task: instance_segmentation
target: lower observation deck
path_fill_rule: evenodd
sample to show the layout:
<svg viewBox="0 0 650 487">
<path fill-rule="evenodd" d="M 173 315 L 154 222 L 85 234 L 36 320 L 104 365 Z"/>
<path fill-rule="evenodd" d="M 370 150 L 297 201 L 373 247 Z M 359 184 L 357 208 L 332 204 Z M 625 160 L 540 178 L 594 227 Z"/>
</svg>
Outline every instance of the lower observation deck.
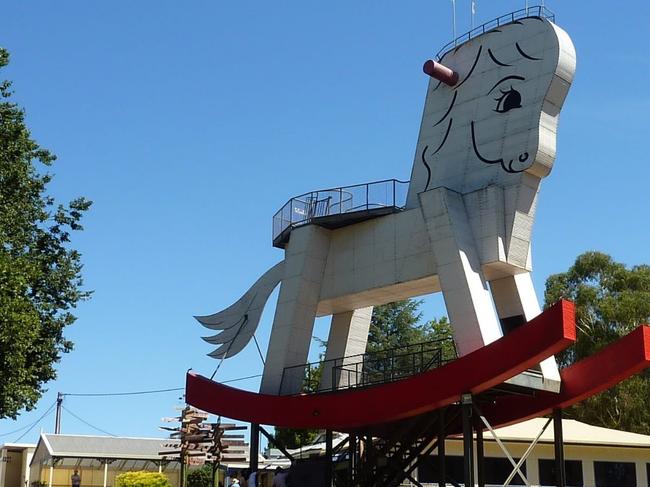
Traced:
<svg viewBox="0 0 650 487">
<path fill-rule="evenodd" d="M 291 198 L 273 217 L 273 247 L 284 248 L 289 239 L 291 232 L 294 228 L 308 224 L 315 224 L 330 229 L 338 228 L 403 210 L 405 206 L 409 182 L 393 179 L 385 180 L 338 188 L 315 191 Z"/>
<path fill-rule="evenodd" d="M 387 382 L 356 384 L 362 387 L 332 388 L 327 392 L 317 391 L 311 394 L 283 395 L 260 394 L 233 388 L 210 380 L 190 371 L 187 375 L 186 398 L 188 403 L 210 413 L 246 422 L 294 428 L 312 428 L 350 431 L 374 428 L 378 431 L 386 424 L 418 416 L 458 402 L 464 393 L 481 394 L 536 365 L 542 360 L 564 349 L 575 341 L 574 309 L 572 303 L 560 302 L 529 322 L 500 339 L 457 359 L 433 368 L 425 366 L 414 375 Z M 600 385 L 625 377 L 647 366 L 650 346 L 650 330 L 642 330 L 622 346 L 614 346 L 615 352 L 606 352 L 603 359 L 596 359 L 589 364 Z M 577 382 L 572 384 L 570 369 L 563 372 L 563 390 L 561 394 L 537 390 L 535 397 L 545 397 L 547 402 L 538 404 L 548 407 L 557 400 L 570 405 L 574 399 L 586 397 L 599 387 L 585 374 L 579 374 Z M 537 404 L 521 400 L 511 409 L 507 405 L 494 412 L 504 424 L 516 420 L 518 415 L 530 416 Z"/>
</svg>

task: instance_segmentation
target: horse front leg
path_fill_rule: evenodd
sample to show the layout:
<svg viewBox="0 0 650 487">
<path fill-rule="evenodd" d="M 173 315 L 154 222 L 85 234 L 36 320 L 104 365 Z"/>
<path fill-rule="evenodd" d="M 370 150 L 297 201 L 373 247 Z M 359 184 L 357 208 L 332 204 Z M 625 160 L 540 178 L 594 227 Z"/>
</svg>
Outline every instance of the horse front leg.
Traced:
<svg viewBox="0 0 650 487">
<path fill-rule="evenodd" d="M 534 288 L 530 272 L 526 272 L 491 281 L 490 285 L 495 305 L 505 334 L 513 329 L 526 323 L 540 314 L 541 310 Z M 550 389 L 559 392 L 560 384 L 560 376 L 556 360 L 552 355 L 540 363 L 539 368 L 542 374 L 545 385 Z"/>
<path fill-rule="evenodd" d="M 488 285 L 481 269 L 481 264 L 464 203 L 462 195 L 446 188 L 442 187 L 419 194 L 421 207 L 437 266 L 437 272 L 459 355 L 463 356 L 496 340 L 502 336 L 502 331 L 492 304 Z"/>
</svg>

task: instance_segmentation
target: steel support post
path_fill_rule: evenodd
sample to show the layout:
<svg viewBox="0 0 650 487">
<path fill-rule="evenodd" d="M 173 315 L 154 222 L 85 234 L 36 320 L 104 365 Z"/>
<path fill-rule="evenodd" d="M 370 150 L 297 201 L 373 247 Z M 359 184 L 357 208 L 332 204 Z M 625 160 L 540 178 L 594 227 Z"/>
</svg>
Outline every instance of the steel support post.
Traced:
<svg viewBox="0 0 650 487">
<path fill-rule="evenodd" d="M 446 451 L 445 447 L 446 431 L 445 415 L 446 409 L 440 409 L 438 417 L 438 471 L 439 475 L 438 484 L 439 487 L 446 487 Z"/>
<path fill-rule="evenodd" d="M 327 429 L 325 438 L 326 446 L 326 463 L 327 461 L 326 470 L 326 479 L 325 483 L 328 487 L 332 487 L 333 462 L 333 434 L 332 430 Z"/>
<path fill-rule="evenodd" d="M 374 474 L 377 459 L 375 454 L 372 435 L 368 432 L 365 440 L 364 449 L 365 469 L 367 477 L 372 478 Z"/>
<path fill-rule="evenodd" d="M 461 400 L 462 416 L 463 438 L 464 470 L 464 485 L 469 486 L 474 486 L 474 463 L 473 440 L 472 413 L 473 409 L 472 402 L 472 398 L 471 394 L 463 394 Z"/>
<path fill-rule="evenodd" d="M 356 476 L 356 472 L 355 472 L 357 465 L 356 466 L 357 460 L 356 456 L 357 448 L 357 440 L 356 435 L 350 433 L 349 438 L 348 450 L 349 462 L 349 478 L 351 482 L 351 485 L 355 486 Z"/>
<path fill-rule="evenodd" d="M 259 443 L 260 435 L 259 424 L 251 423 L 250 445 L 249 460 L 249 465 L 251 473 L 258 471 L 259 451 Z M 256 473 L 255 478 L 255 485 L 249 487 L 257 487 L 258 480 L 257 479 L 258 475 Z"/>
<path fill-rule="evenodd" d="M 566 475 L 565 468 L 563 436 L 562 415 L 562 409 L 554 409 L 553 413 L 554 429 L 555 468 L 556 472 L 556 483 L 557 487 L 566 487 Z"/>
<path fill-rule="evenodd" d="M 480 418 L 476 417 L 474 423 L 476 434 L 476 449 L 477 479 L 478 487 L 485 487 L 484 449 L 483 432 L 483 426 Z"/>
<path fill-rule="evenodd" d="M 187 458 L 185 453 L 181 453 L 180 458 L 180 487 L 186 487 L 186 464 Z"/>
</svg>

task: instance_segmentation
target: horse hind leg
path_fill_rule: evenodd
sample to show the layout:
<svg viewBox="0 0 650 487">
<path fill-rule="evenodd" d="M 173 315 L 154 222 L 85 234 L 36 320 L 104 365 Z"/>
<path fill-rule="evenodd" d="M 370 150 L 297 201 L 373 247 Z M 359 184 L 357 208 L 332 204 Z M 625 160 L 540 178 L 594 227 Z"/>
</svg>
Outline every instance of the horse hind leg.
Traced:
<svg viewBox="0 0 650 487">
<path fill-rule="evenodd" d="M 329 231 L 314 225 L 308 225 L 293 230 L 285 251 L 285 265 L 268 348 L 260 392 L 268 394 L 293 394 L 301 392 L 304 379 L 304 365 L 307 361 L 320 294 L 329 248 Z"/>
<path fill-rule="evenodd" d="M 362 370 L 361 356 L 365 353 L 373 310 L 373 306 L 339 313 L 332 316 L 325 357 L 322 368 L 319 389 L 323 391 L 357 385 L 360 381 Z"/>
</svg>

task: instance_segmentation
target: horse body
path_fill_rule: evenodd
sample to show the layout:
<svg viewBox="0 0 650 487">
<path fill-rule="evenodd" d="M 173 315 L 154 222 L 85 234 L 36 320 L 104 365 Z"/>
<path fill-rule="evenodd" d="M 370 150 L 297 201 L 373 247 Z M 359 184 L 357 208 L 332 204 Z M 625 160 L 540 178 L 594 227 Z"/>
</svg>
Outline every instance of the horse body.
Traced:
<svg viewBox="0 0 650 487">
<path fill-rule="evenodd" d="M 222 346 L 210 355 L 215 357 L 233 356 L 250 340 L 272 288 L 281 283 L 260 392 L 275 394 L 300 392 L 303 374 L 286 375 L 285 368 L 306 363 L 315 316 L 333 315 L 325 359 L 364 353 L 373 306 L 442 290 L 460 356 L 494 341 L 510 329 L 531 320 L 541 312 L 531 280 L 531 234 L 541 179 L 549 174 L 555 158 L 555 142 L 559 113 L 575 72 L 575 51 L 567 34 L 549 21 L 539 18 L 527 18 L 495 29 L 470 40 L 444 55 L 441 61 L 460 75 L 454 87 L 432 80 L 429 84 L 405 210 L 333 230 L 309 224 L 292 230 L 283 261 L 262 277 L 237 304 L 215 315 L 198 318 L 207 327 L 223 331 L 207 340 Z M 544 383 L 549 389 L 559 389 L 559 375 L 553 357 L 540 364 Z"/>
</svg>

